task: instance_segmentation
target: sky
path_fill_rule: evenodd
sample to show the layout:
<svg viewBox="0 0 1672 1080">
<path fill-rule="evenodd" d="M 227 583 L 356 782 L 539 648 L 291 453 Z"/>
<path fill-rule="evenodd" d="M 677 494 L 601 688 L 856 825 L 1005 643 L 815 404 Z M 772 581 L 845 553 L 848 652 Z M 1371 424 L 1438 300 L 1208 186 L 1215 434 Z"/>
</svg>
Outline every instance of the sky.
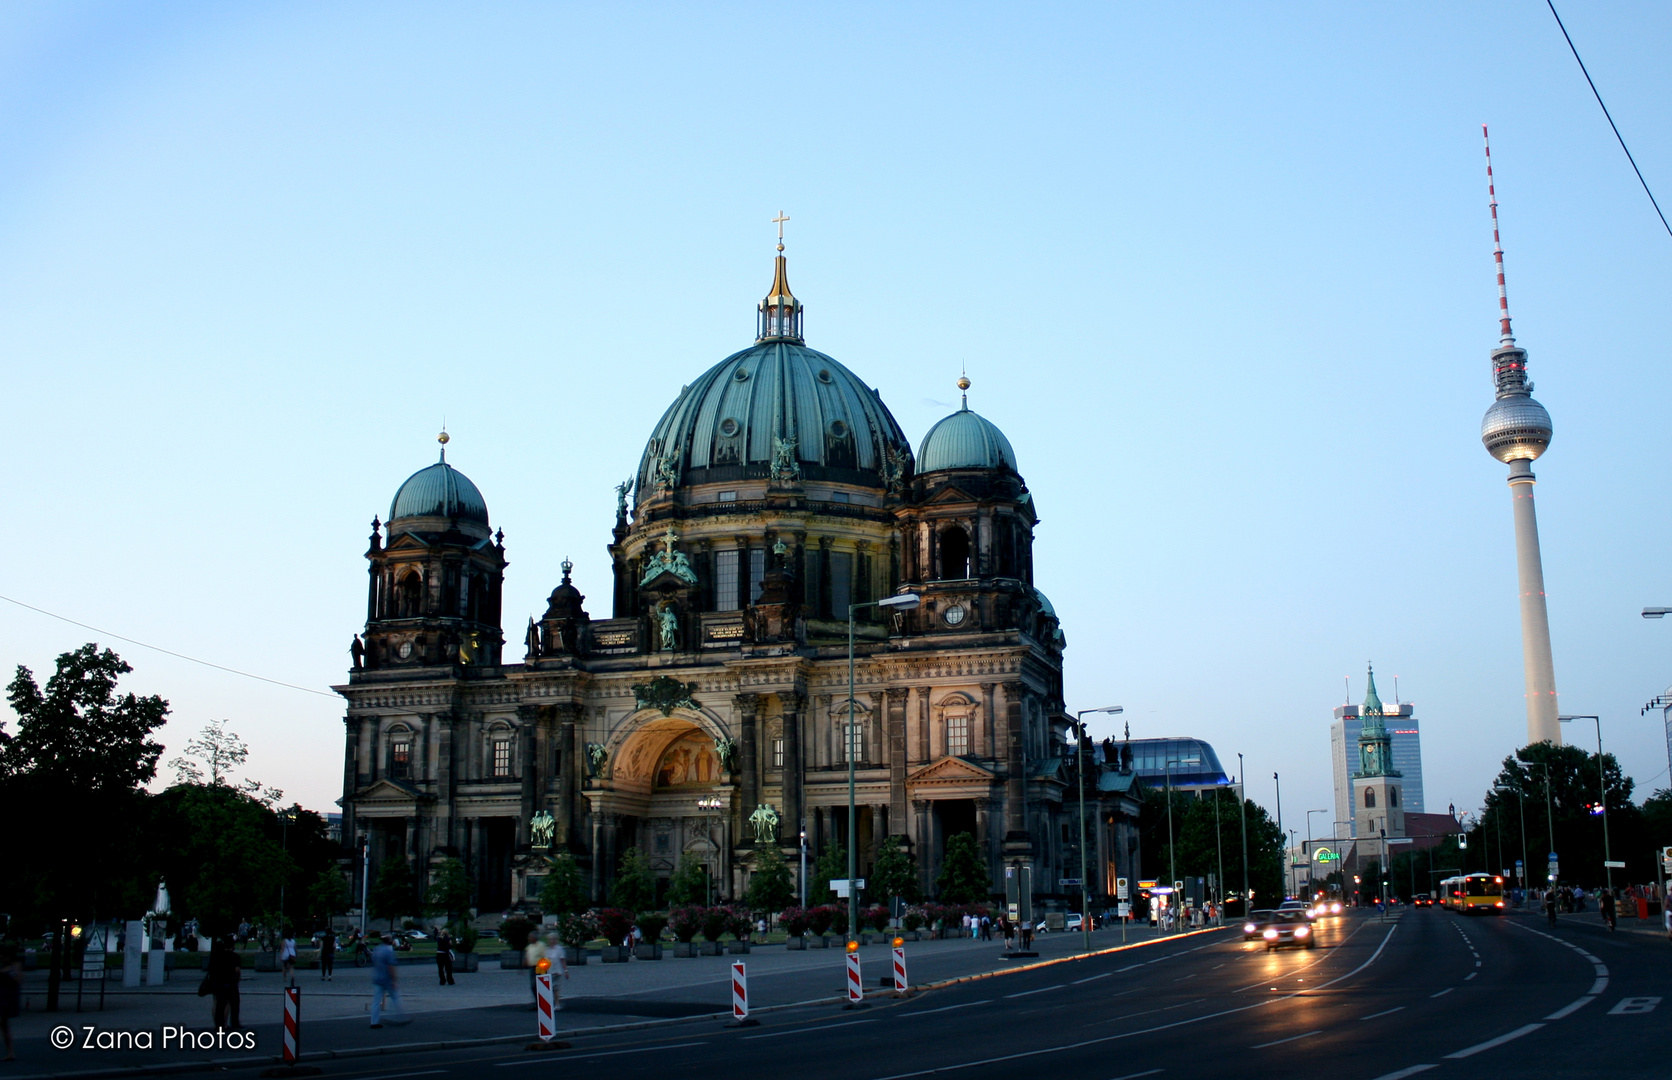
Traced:
<svg viewBox="0 0 1672 1080">
<path fill-rule="evenodd" d="M 224 719 L 250 746 L 246 771 L 314 809 L 336 808 L 349 640 L 364 619 L 366 537 L 404 477 L 432 461 L 445 422 L 451 461 L 481 488 L 510 555 L 504 613 L 513 643 L 571 559 L 592 613 L 607 615 L 613 494 L 679 388 L 752 339 L 780 211 L 808 340 L 876 387 L 913 442 L 956 405 L 959 370 L 971 377 L 970 405 L 1007 432 L 1037 503 L 1036 579 L 1063 617 L 1068 709 L 1124 705 L 1092 732 L 1206 738 L 1268 808 L 1281 772 L 1285 825 L 1332 805 L 1328 731 L 1333 706 L 1362 699 L 1370 660 L 1383 697 L 1417 704 L 1429 810 L 1478 807 L 1500 761 L 1526 741 L 1510 491 L 1477 439 L 1498 335 L 1480 124 L 1491 124 L 1512 316 L 1556 437 L 1534 469 L 1561 710 L 1592 714 L 1642 793 L 1667 785 L 1668 747 L 1659 716 L 1639 709 L 1672 681 L 1672 620 L 1643 621 L 1641 606 L 1672 603 L 1668 560 L 1666 307 L 1672 247 L 1543 3 L 1472 4 L 838 4 L 11 3 L 0 8 L 0 347 L 9 462 L 0 595 L 102 629 L 103 635 L 0 601 L 0 664 L 49 673 L 55 656 L 91 639 L 109 643 L 136 667 L 123 686 L 170 700 L 166 760 L 211 719 Z M 1561 13 L 1650 184 L 1672 203 L 1672 6 L 1568 0 Z M 306 690 L 254 680 L 113 639 L 111 633 Z"/>
</svg>

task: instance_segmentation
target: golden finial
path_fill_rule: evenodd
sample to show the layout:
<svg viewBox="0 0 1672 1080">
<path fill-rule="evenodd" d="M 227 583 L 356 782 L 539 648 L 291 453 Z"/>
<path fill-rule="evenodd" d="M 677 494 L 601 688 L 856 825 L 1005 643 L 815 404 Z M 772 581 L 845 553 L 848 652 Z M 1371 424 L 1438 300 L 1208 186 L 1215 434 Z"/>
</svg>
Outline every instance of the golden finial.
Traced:
<svg viewBox="0 0 1672 1080">
<path fill-rule="evenodd" d="M 450 437 L 443 426 L 443 429 L 436 439 L 441 446 L 440 460 L 445 463 L 445 448 L 450 440 Z"/>
<path fill-rule="evenodd" d="M 966 374 L 961 374 L 956 384 L 962 393 L 961 406 L 964 411 L 967 411 L 967 391 L 970 387 L 971 383 Z"/>
</svg>

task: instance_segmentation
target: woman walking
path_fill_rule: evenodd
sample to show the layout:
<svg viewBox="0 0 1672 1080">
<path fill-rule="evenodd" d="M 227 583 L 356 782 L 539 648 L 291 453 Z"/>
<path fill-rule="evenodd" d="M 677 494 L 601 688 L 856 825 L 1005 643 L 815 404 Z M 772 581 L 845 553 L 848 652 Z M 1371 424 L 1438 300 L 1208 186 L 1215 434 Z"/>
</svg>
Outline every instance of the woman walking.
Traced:
<svg viewBox="0 0 1672 1080">
<path fill-rule="evenodd" d="M 205 980 L 209 992 L 213 997 L 213 1024 L 219 1030 L 238 1030 L 240 1026 L 240 996 L 239 985 L 242 971 L 241 960 L 230 939 L 224 936 L 214 940 L 208 960 L 208 968 Z"/>
</svg>

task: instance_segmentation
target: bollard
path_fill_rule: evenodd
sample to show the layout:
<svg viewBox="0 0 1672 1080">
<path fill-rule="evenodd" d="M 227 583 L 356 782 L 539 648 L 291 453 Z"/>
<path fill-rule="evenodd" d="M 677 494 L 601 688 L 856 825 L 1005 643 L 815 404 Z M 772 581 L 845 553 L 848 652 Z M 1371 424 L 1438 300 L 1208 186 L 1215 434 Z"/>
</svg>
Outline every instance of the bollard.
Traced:
<svg viewBox="0 0 1672 1080">
<path fill-rule="evenodd" d="M 284 987 L 282 1062 L 287 1065 L 294 1065 L 299 1057 L 299 1033 L 300 987 Z"/>
<path fill-rule="evenodd" d="M 857 942 L 849 941 L 847 947 L 847 999 L 850 1007 L 854 1007 L 862 1003 L 863 997 L 863 988 L 861 972 L 861 964 L 857 949 Z"/>
<path fill-rule="evenodd" d="M 537 970 L 534 977 L 536 993 L 537 1035 L 542 1042 L 551 1043 L 555 1035 L 553 1011 L 553 998 L 552 977 L 549 971 L 549 962 L 543 958 L 537 962 Z M 543 971 L 538 970 L 539 963 L 547 966 L 547 970 Z"/>
<path fill-rule="evenodd" d="M 732 1008 L 734 1021 L 740 1023 L 747 1020 L 749 1011 L 747 996 L 746 969 L 744 962 L 734 962 L 732 966 Z"/>
<path fill-rule="evenodd" d="M 908 987 L 907 972 L 905 958 L 904 941 L 903 937 L 894 937 L 893 942 L 893 972 L 894 992 L 898 995 L 906 994 Z"/>
</svg>

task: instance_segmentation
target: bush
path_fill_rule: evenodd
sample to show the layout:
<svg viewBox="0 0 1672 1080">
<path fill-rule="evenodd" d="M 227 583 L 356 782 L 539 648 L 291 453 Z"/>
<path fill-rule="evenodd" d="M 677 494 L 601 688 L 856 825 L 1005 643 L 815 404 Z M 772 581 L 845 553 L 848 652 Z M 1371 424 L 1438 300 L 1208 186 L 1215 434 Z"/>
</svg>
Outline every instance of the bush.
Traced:
<svg viewBox="0 0 1672 1080">
<path fill-rule="evenodd" d="M 875 906 L 864 910 L 861 914 L 862 925 L 867 925 L 879 933 L 887 930 L 890 917 L 888 909 L 882 906 Z"/>
<path fill-rule="evenodd" d="M 633 924 L 632 912 L 621 908 L 611 907 L 597 911 L 596 921 L 599 931 L 609 945 L 618 946 L 625 940 Z"/>
<path fill-rule="evenodd" d="M 570 913 L 559 917 L 558 928 L 559 940 L 566 946 L 578 949 L 598 935 L 598 925 L 590 915 L 585 913 Z"/>
<path fill-rule="evenodd" d="M 669 904 L 676 907 L 703 904 L 707 898 L 709 890 L 707 867 L 701 861 L 688 853 L 681 855 L 669 880 L 667 898 Z"/>
<path fill-rule="evenodd" d="M 849 929 L 849 912 L 846 906 L 840 905 L 831 905 L 831 927 L 837 934 L 845 936 Z"/>
<path fill-rule="evenodd" d="M 689 944 L 701 928 L 704 909 L 699 906 L 688 905 L 674 908 L 670 913 L 668 922 L 677 941 Z"/>
<path fill-rule="evenodd" d="M 655 903 L 656 879 L 647 856 L 638 847 L 631 847 L 624 852 L 621 858 L 616 879 L 610 890 L 610 902 L 616 906 L 631 910 L 640 910 L 652 907 Z"/>
<path fill-rule="evenodd" d="M 921 928 L 924 924 L 924 920 L 923 916 L 916 908 L 906 910 L 902 920 L 904 929 L 914 932 Z"/>
<path fill-rule="evenodd" d="M 638 916 L 636 922 L 646 942 L 655 942 L 660 939 L 669 922 L 669 916 L 656 912 L 641 912 Z"/>
<path fill-rule="evenodd" d="M 571 854 L 564 852 L 552 857 L 549 862 L 546 875 L 542 885 L 539 901 L 545 915 L 560 916 L 584 910 L 587 906 L 586 889 L 580 870 Z"/>
<path fill-rule="evenodd" d="M 800 907 L 790 907 L 783 910 L 779 916 L 779 923 L 791 937 L 800 937 L 807 933 L 811 925 L 808 909 Z"/>
<path fill-rule="evenodd" d="M 500 926 L 500 934 L 508 949 L 521 950 L 528 945 L 530 936 L 535 928 L 530 920 L 520 917 L 513 917 L 504 920 Z"/>
<path fill-rule="evenodd" d="M 733 906 L 723 910 L 727 911 L 726 924 L 726 930 L 734 935 L 740 941 L 748 940 L 754 928 L 754 921 L 749 911 L 741 907 Z"/>
<path fill-rule="evenodd" d="M 721 940 L 727 929 L 730 916 L 730 909 L 723 907 L 704 908 L 701 920 L 701 932 L 706 941 L 717 942 Z"/>
<path fill-rule="evenodd" d="M 833 919 L 834 909 L 827 905 L 818 905 L 805 911 L 809 920 L 809 927 L 814 934 L 822 936 L 830 929 Z"/>
<path fill-rule="evenodd" d="M 473 952 L 479 939 L 479 933 L 466 919 L 458 919 L 449 925 L 449 931 L 455 944 L 455 950 L 460 954 Z"/>
</svg>

